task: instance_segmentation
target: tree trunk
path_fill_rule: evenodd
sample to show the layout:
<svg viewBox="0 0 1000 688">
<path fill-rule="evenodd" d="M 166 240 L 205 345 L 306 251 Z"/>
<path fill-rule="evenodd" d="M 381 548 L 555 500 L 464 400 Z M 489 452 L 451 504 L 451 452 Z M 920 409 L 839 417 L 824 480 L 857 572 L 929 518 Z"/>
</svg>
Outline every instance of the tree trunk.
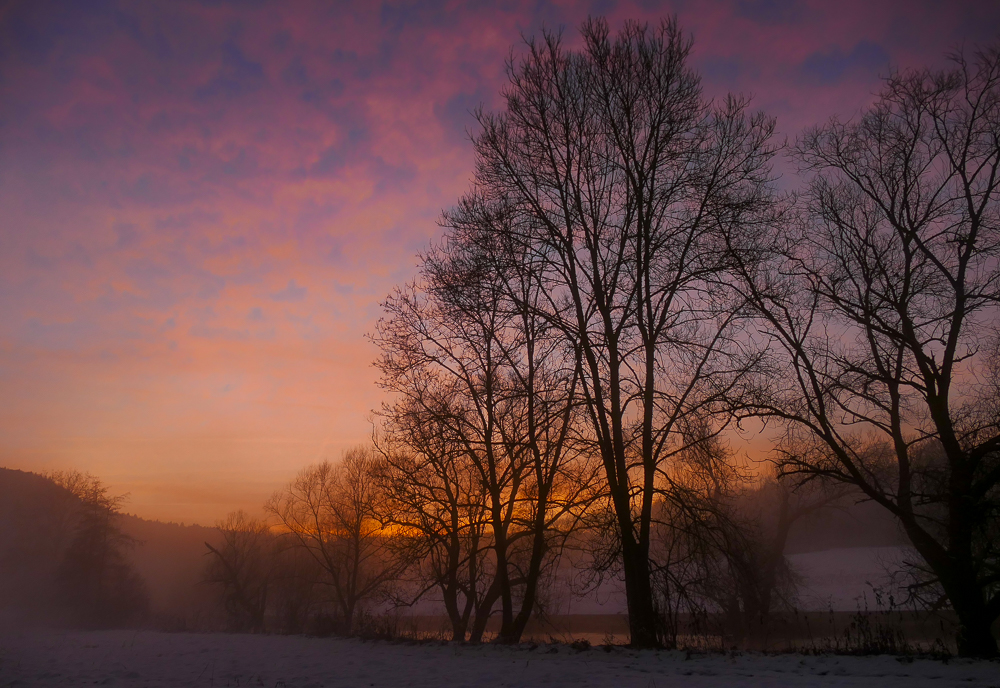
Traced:
<svg viewBox="0 0 1000 688">
<path fill-rule="evenodd" d="M 464 619 L 458 608 L 457 590 L 455 586 L 451 585 L 445 585 L 442 590 L 444 603 L 452 629 L 452 640 L 458 642 L 464 641 L 468 619 Z"/>
<path fill-rule="evenodd" d="M 983 589 L 977 578 L 971 558 L 971 542 L 960 543 L 944 556 L 940 556 L 941 549 L 933 550 L 934 541 L 915 522 L 912 517 L 902 519 L 904 528 L 912 544 L 937 577 L 959 621 L 959 629 L 956 639 L 959 655 L 965 657 L 993 658 L 998 656 L 998 644 L 992 632 L 992 624 L 995 618 L 989 611 Z M 956 556 L 955 549 L 970 553 L 965 556 Z M 961 533 L 953 533 L 953 539 L 960 540 Z"/>
<path fill-rule="evenodd" d="M 992 631 L 992 624 L 981 605 L 979 609 L 970 609 L 965 613 L 959 613 L 960 627 L 957 637 L 958 652 L 960 656 L 992 659 L 998 657 L 998 648 L 996 639 Z"/>
<path fill-rule="evenodd" d="M 943 586 L 959 621 L 959 630 L 956 638 L 958 653 L 962 657 L 993 658 L 998 657 L 998 645 L 992 631 L 993 621 L 983 600 L 982 592 L 974 576 L 965 576 L 970 580 L 960 581 L 956 575 L 954 583 Z M 942 582 L 946 579 L 942 575 Z"/>
<path fill-rule="evenodd" d="M 493 582 L 481 601 L 476 610 L 476 614 L 472 629 L 469 638 L 469 643 L 477 643 L 481 642 L 486 629 L 487 623 L 491 615 L 493 607 L 500 595 L 500 588 L 497 580 L 495 577 Z"/>
<path fill-rule="evenodd" d="M 626 543 L 623 538 L 622 557 L 624 570 L 630 634 L 630 646 L 637 648 L 655 648 L 660 646 L 657 630 L 658 622 L 652 594 L 648 557 L 641 547 L 635 543 Z"/>
</svg>

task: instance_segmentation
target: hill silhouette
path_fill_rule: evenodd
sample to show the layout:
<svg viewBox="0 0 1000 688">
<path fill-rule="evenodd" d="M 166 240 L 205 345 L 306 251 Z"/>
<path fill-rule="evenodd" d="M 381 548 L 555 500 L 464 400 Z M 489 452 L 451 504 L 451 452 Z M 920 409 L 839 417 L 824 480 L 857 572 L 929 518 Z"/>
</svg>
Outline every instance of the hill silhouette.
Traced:
<svg viewBox="0 0 1000 688">
<path fill-rule="evenodd" d="M 65 579 L 69 553 L 79 528 L 79 519 L 84 506 L 80 498 L 48 477 L 15 469 L 0 468 L 0 624 L 21 627 L 33 625 L 71 626 L 80 624 L 70 612 L 65 594 L 61 594 L 61 580 Z M 218 538 L 218 530 L 209 527 L 152 521 L 128 514 L 119 514 L 114 516 L 116 528 L 132 543 L 122 548 L 125 561 L 148 591 L 149 613 L 142 620 L 143 624 L 175 629 L 212 627 L 214 608 L 212 593 L 201 581 L 206 541 L 213 542 Z"/>
</svg>

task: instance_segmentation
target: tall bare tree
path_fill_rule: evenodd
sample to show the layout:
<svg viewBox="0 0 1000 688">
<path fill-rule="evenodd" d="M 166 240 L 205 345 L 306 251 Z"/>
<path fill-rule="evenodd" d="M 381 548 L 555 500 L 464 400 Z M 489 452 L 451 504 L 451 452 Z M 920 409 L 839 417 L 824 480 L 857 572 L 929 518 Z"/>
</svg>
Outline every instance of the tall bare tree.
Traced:
<svg viewBox="0 0 1000 688">
<path fill-rule="evenodd" d="M 563 341 L 563 352 L 575 364 L 588 425 L 586 434 L 603 463 L 605 482 L 616 513 L 633 645 L 659 645 L 657 616 L 650 581 L 650 535 L 658 477 L 665 461 L 683 447 L 679 424 L 690 414 L 717 414 L 717 430 L 724 426 L 728 398 L 739 388 L 755 356 L 737 338 L 735 328 L 742 306 L 725 286 L 728 256 L 719 228 L 738 224 L 750 232 L 772 202 L 768 165 L 773 153 L 771 119 L 749 113 L 746 100 L 731 98 L 715 108 L 702 98 L 698 77 L 686 65 L 691 43 L 672 20 L 654 27 L 630 22 L 613 39 L 604 20 L 590 20 L 581 28 L 585 46 L 579 51 L 566 50 L 557 34 L 528 41 L 524 56 L 510 63 L 502 113 L 478 112 L 481 131 L 474 139 L 477 161 L 475 192 L 516 215 L 507 232 L 538 275 L 543 297 L 534 307 Z"/>
<path fill-rule="evenodd" d="M 514 209 L 483 194 L 466 194 L 457 207 L 446 213 L 447 260 L 428 262 L 429 272 L 444 294 L 468 299 L 471 283 L 490 279 L 489 299 L 495 300 L 504 315 L 504 326 L 495 331 L 501 378 L 508 380 L 510 400 L 501 407 L 503 423 L 499 423 L 501 446 L 523 466 L 521 489 L 510 494 L 514 501 L 507 539 L 511 555 L 505 557 L 519 588 L 520 605 L 509 617 L 504 613 L 499 640 L 515 643 L 522 634 L 539 597 L 539 586 L 546 569 L 556 564 L 563 546 L 593 497 L 598 466 L 591 459 L 591 446 L 579 436 L 581 409 L 578 351 L 567 352 L 565 341 L 543 312 L 548 286 L 533 251 L 515 237 L 522 219 Z M 472 302 L 473 311 L 482 306 Z"/>
<path fill-rule="evenodd" d="M 813 451 L 786 451 L 782 470 L 851 484 L 896 516 L 959 619 L 958 647 L 963 655 L 994 656 L 998 649 L 990 628 L 1000 614 L 1000 399 L 988 353 L 997 343 L 1000 232 L 1000 52 L 995 45 L 970 59 L 956 54 L 950 69 L 905 71 L 891 74 L 874 105 L 849 122 L 834 119 L 800 137 L 793 152 L 811 179 L 802 197 L 803 221 L 753 243 L 776 252 L 772 263 L 743 266 L 746 294 L 763 321 L 762 334 L 773 342 L 774 367 L 760 388 L 756 412 L 787 422 L 790 439 L 813 444 Z M 734 239 L 737 260 L 749 252 Z"/>
</svg>

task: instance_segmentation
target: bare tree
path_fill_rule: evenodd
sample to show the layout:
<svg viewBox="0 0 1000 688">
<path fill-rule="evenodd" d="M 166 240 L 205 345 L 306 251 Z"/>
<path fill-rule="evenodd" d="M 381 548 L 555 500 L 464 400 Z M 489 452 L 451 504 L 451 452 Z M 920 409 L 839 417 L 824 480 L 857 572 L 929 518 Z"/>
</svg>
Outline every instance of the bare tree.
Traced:
<svg viewBox="0 0 1000 688">
<path fill-rule="evenodd" d="M 430 591 L 436 589 L 441 597 L 452 628 L 452 640 L 465 641 L 477 609 L 481 610 L 488 572 L 488 540 L 484 533 L 486 525 L 485 512 L 487 501 L 481 482 L 467 461 L 466 453 L 447 440 L 437 415 L 411 405 L 394 405 L 391 421 L 384 424 L 389 437 L 381 439 L 379 446 L 385 457 L 381 478 L 386 499 L 383 522 L 402 531 L 395 541 L 398 557 L 407 564 L 406 571 L 416 583 L 416 588 L 400 600 L 400 604 L 414 604 Z"/>
<path fill-rule="evenodd" d="M 495 303 L 503 317 L 502 326 L 493 330 L 501 379 L 507 380 L 508 394 L 500 408 L 502 422 L 498 424 L 500 444 L 505 454 L 520 464 L 523 472 L 515 476 L 521 487 L 512 491 L 505 542 L 508 550 L 503 557 L 511 571 L 500 584 L 518 588 L 519 608 L 507 614 L 509 593 L 500 588 L 503 616 L 499 638 L 503 642 L 517 642 L 539 600 L 539 586 L 546 571 L 556 566 L 565 543 L 593 497 L 599 467 L 591 458 L 591 444 L 578 435 L 581 414 L 579 352 L 567 357 L 565 341 L 542 310 L 549 296 L 536 255 L 522 242 L 515 239 L 520 214 L 507 205 L 478 193 L 466 194 L 458 206 L 445 214 L 447 260 L 428 260 L 428 271 L 441 296 L 466 302 L 471 291 L 483 295 L 477 300 L 468 302 L 471 312 L 479 311 L 486 302 Z M 494 533 L 502 525 L 495 508 L 490 522 Z M 489 289 L 469 289 L 488 281 Z"/>
<path fill-rule="evenodd" d="M 719 574 L 713 582 L 711 597 L 724 612 L 727 629 L 738 640 L 764 641 L 769 629 L 772 611 L 793 608 L 797 591 L 797 579 L 784 554 L 786 544 L 793 527 L 804 518 L 830 508 L 845 496 L 845 492 L 819 483 L 796 485 L 789 479 L 777 475 L 747 480 L 732 494 L 713 505 L 718 511 L 722 527 L 718 530 Z"/>
<path fill-rule="evenodd" d="M 78 501 L 78 508 L 72 518 L 73 533 L 57 573 L 58 592 L 77 623 L 88 626 L 113 627 L 138 620 L 148 611 L 149 597 L 145 582 L 128 559 L 127 552 L 137 544 L 136 540 L 122 531 L 119 521 L 121 506 L 127 495 L 113 496 L 98 477 L 76 471 L 58 471 L 47 474 L 52 481 L 68 490 Z"/>
<path fill-rule="evenodd" d="M 504 112 L 478 112 L 476 193 L 516 215 L 505 231 L 537 274 L 542 296 L 532 307 L 563 340 L 563 353 L 575 364 L 587 421 L 587 437 L 602 461 L 606 485 L 616 515 L 633 645 L 659 645 L 657 616 L 651 587 L 649 550 L 657 484 L 663 464 L 682 447 L 679 425 L 690 414 L 717 414 L 717 431 L 725 425 L 729 397 L 739 390 L 754 356 L 735 335 L 742 305 L 725 286 L 728 257 L 720 228 L 738 224 L 749 232 L 772 202 L 769 180 L 772 121 L 747 112 L 747 101 L 732 98 L 714 108 L 702 98 L 698 77 L 685 65 L 692 45 L 672 20 L 653 28 L 631 22 L 612 40 L 604 20 L 590 20 L 581 28 L 585 46 L 579 53 L 566 49 L 557 35 L 546 33 L 541 41 L 528 40 L 524 57 L 509 64 Z"/>
<path fill-rule="evenodd" d="M 653 571 L 654 589 L 663 626 L 662 632 L 667 645 L 674 646 L 681 631 L 682 616 L 686 614 L 694 625 L 704 624 L 710 615 L 722 611 L 739 617 L 749 577 L 758 572 L 748 558 L 757 534 L 756 522 L 737 512 L 737 503 L 752 479 L 744 467 L 736 464 L 732 455 L 712 430 L 706 418 L 686 418 L 684 449 L 676 455 L 664 474 L 654 510 L 650 558 Z"/>
<path fill-rule="evenodd" d="M 987 351 L 996 346 L 1000 237 L 997 192 L 1000 181 L 1000 52 L 995 46 L 968 59 L 953 55 L 954 67 L 943 71 L 907 71 L 891 74 L 876 103 L 851 122 L 834 120 L 805 134 L 794 147 L 796 157 L 812 177 L 802 198 L 803 220 L 775 234 L 772 246 L 759 235 L 752 243 L 778 256 L 768 265 L 744 265 L 745 295 L 755 306 L 773 346 L 774 368 L 760 386 L 755 412 L 784 421 L 797 447 L 783 456 L 783 471 L 851 484 L 896 516 L 959 619 L 958 647 L 962 655 L 995 656 L 998 649 L 990 627 L 1000 614 L 1000 539 L 996 538 L 1000 488 L 1000 402 Z M 746 236 L 734 239 L 737 261 L 748 254 Z M 811 442 L 813 451 L 798 451 Z"/>
<path fill-rule="evenodd" d="M 265 628 L 265 616 L 278 562 L 277 539 L 265 521 L 253 518 L 241 510 L 232 513 L 217 525 L 222 535 L 222 544 L 217 548 L 206 541 L 205 545 L 212 557 L 206 568 L 205 581 L 221 585 L 224 607 L 235 630 L 247 629 L 253 632 L 262 632 Z"/>
<path fill-rule="evenodd" d="M 300 546 L 297 538 L 289 533 L 278 533 L 276 543 L 276 559 L 268 595 L 268 607 L 277 627 L 287 633 L 300 633 L 308 629 L 308 623 L 317 621 L 317 612 L 321 611 L 324 601 L 320 591 L 326 587 L 322 585 L 323 569 L 306 549 Z"/>
<path fill-rule="evenodd" d="M 745 540 L 735 549 L 737 565 L 740 581 L 741 609 L 745 628 L 766 624 L 769 615 L 774 608 L 789 608 L 794 601 L 796 585 L 784 554 L 788 540 L 793 528 L 804 519 L 837 507 L 849 494 L 845 489 L 818 483 L 796 484 L 785 476 L 765 474 L 741 495 L 736 506 L 738 519 L 744 524 Z"/>
<path fill-rule="evenodd" d="M 283 490 L 275 494 L 264 508 L 276 517 L 279 523 L 314 560 L 322 571 L 323 577 L 319 582 L 331 590 L 340 629 L 345 634 L 353 633 L 356 616 L 361 606 L 382 594 L 395 578 L 399 567 L 388 541 L 392 534 L 386 531 L 378 519 L 378 509 L 382 496 L 378 489 L 379 461 L 371 449 L 360 447 L 347 451 L 337 464 L 326 462 L 306 468 Z"/>
<path fill-rule="evenodd" d="M 411 489 L 431 490 L 436 512 L 447 517 L 426 523 L 426 510 L 421 511 L 420 531 L 437 538 L 448 553 L 440 582 L 455 634 L 462 632 L 472 613 L 471 640 L 479 640 L 496 603 L 500 603 L 500 641 L 513 642 L 519 639 L 537 603 L 538 587 L 547 568 L 552 567 L 581 507 L 581 496 L 594 484 L 572 435 L 577 379 L 574 366 L 564 367 L 560 348 L 533 307 L 525 305 L 540 295 L 542 283 L 490 240 L 497 217 L 490 215 L 490 208 L 471 200 L 445 218 L 450 227 L 445 246 L 424 256 L 420 284 L 396 292 L 385 304 L 388 316 L 380 322 L 375 340 L 385 352 L 377 364 L 383 372 L 383 386 L 397 395 L 382 411 L 387 433 L 420 465 L 434 469 L 413 485 L 400 472 L 396 492 L 406 496 Z M 465 596 L 465 611 L 460 613 L 454 596 L 461 587 Z M 464 566 L 464 583 L 459 587 L 455 573 Z M 482 499 L 470 505 L 469 496 Z"/>
</svg>

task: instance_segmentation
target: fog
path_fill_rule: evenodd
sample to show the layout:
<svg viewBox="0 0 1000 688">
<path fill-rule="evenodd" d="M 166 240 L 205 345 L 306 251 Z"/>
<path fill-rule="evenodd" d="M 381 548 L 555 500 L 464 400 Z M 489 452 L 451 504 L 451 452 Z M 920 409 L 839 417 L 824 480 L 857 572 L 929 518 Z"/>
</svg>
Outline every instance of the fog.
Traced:
<svg viewBox="0 0 1000 688">
<path fill-rule="evenodd" d="M 104 507 L 114 511 L 98 534 L 85 500 L 100 480 L 80 474 L 60 474 L 52 478 L 16 470 L 0 469 L 0 621 L 6 629 L 27 628 L 72 629 L 127 628 L 179 631 L 258 630 L 325 633 L 336 632 L 336 612 L 317 600 L 302 601 L 298 619 L 289 619 L 287 609 L 280 609 L 282 586 L 273 584 L 271 600 L 256 627 L 234 603 L 209 545 L 218 552 L 226 550 L 226 534 L 218 528 L 149 521 L 127 514 L 128 502 L 103 493 Z M 778 616 L 797 607 L 801 613 L 835 611 L 847 617 L 867 604 L 874 610 L 871 582 L 887 584 L 892 564 L 885 554 L 905 551 L 905 541 L 894 522 L 873 504 L 849 501 L 809 515 L 791 528 L 784 551 L 795 575 L 794 605 L 775 611 Z M 588 559 L 582 552 L 568 551 L 545 584 L 540 601 L 546 613 L 528 625 L 524 639 L 585 639 L 595 644 L 609 638 L 627 643 L 626 605 L 621 581 L 611 576 L 584 584 Z M 450 629 L 440 596 L 428 592 L 415 599 L 413 574 L 401 571 L 391 594 L 373 596 L 363 615 L 367 633 L 387 628 L 427 636 L 450 637 Z M 306 557 L 299 560 L 300 574 L 322 579 Z M 497 633 L 499 620 L 494 617 L 486 626 L 487 639 Z M 246 533 L 248 523 L 230 521 L 223 525 Z M 81 558 L 80 543 L 88 544 L 90 556 Z M 311 590 L 312 580 L 297 582 Z"/>
</svg>

